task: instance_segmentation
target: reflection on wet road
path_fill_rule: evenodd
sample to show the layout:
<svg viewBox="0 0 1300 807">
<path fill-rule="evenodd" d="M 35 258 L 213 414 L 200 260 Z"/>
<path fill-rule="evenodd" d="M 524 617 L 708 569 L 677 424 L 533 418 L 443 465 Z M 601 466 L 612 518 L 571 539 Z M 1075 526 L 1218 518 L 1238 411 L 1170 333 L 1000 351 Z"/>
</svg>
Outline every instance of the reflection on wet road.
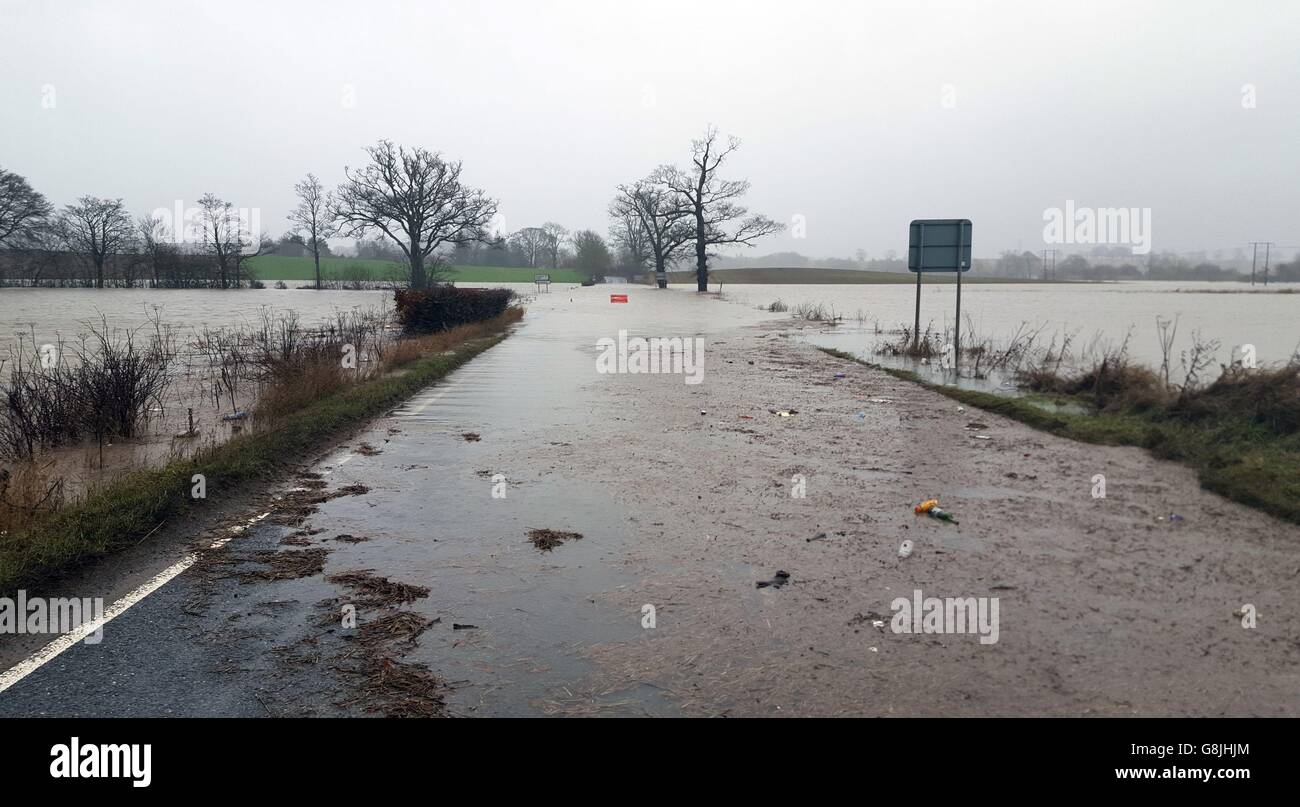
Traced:
<svg viewBox="0 0 1300 807">
<path fill-rule="evenodd" d="M 651 412 L 615 412 L 601 395 L 610 378 L 595 372 L 596 340 L 624 329 L 632 334 L 695 337 L 754 322 L 757 313 L 694 294 L 635 288 L 629 304 L 611 304 L 605 292 L 557 290 L 532 301 L 522 326 L 508 339 L 392 413 L 355 439 L 383 449 L 374 456 L 355 455 L 334 470 L 332 484 L 364 484 L 372 490 L 366 496 L 337 499 L 322 506 L 312 523 L 331 532 L 365 535 L 369 541 L 335 548 L 327 572 L 366 567 L 403 582 L 430 586 L 432 595 L 410 607 L 441 621 L 407 659 L 423 663 L 457 686 L 448 699 L 453 712 L 480 715 L 510 715 L 598 710 L 603 714 L 673 714 L 674 708 L 649 687 L 597 694 L 577 690 L 589 671 L 579 649 L 592 643 L 634 641 L 642 634 L 641 613 L 601 605 L 599 593 L 637 583 L 624 566 L 628 543 L 637 539 L 628 517 L 636 503 L 618 501 L 598 484 L 567 479 L 542 466 L 519 467 L 512 460 L 526 451 L 560 456 L 583 438 L 595 418 L 654 418 Z M 532 527 L 579 532 L 585 537 L 541 554 L 526 538 Z"/>
</svg>

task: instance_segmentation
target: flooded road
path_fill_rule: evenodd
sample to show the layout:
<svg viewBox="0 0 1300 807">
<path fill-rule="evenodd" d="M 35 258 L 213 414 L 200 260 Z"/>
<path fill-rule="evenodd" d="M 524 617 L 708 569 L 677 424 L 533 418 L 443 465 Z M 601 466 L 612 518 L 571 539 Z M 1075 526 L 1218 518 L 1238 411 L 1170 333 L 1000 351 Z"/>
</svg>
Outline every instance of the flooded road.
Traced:
<svg viewBox="0 0 1300 807">
<path fill-rule="evenodd" d="M 1297 715 L 1300 651 L 1288 630 L 1300 617 L 1292 597 L 1300 530 L 1201 490 L 1193 472 L 1135 449 L 1076 444 L 976 410 L 959 413 L 951 400 L 873 369 L 838 361 L 793 338 L 789 317 L 690 293 L 626 289 L 628 304 L 612 304 L 608 289 L 558 290 L 534 300 L 515 334 L 305 468 L 278 500 L 251 503 L 243 520 L 216 527 L 229 541 L 107 625 L 103 644 L 75 646 L 0 691 L 0 714 L 425 714 L 406 688 L 377 707 L 369 690 L 423 670 L 437 676 L 444 712 L 454 715 Z M 702 384 L 688 384 L 683 374 L 599 373 L 597 341 L 633 335 L 700 338 L 706 354 Z M 998 599 L 1001 617 L 994 643 L 968 632 L 900 633 L 891 629 L 894 603 L 914 595 Z M 412 623 L 373 668 L 370 627 Z M 933 496 L 958 517 L 957 525 L 913 515 L 913 506 Z M 528 539 L 533 528 L 582 534 L 544 552 Z M 402 585 L 389 601 L 366 604 L 364 588 L 379 579 Z M 1233 615 L 1245 602 L 1269 616 L 1249 631 Z M 1090 495 L 1098 472 L 1109 479 L 1104 500 Z M 294 502 L 319 492 L 301 513 Z"/>
</svg>

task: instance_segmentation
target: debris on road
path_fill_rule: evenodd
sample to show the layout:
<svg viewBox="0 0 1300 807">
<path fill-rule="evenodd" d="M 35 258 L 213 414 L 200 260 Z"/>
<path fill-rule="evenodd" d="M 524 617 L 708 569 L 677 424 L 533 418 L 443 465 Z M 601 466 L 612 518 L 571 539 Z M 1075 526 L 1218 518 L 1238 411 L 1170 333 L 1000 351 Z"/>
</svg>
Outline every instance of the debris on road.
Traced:
<svg viewBox="0 0 1300 807">
<path fill-rule="evenodd" d="M 391 581 L 387 578 L 375 575 L 371 569 L 334 574 L 326 578 L 328 582 L 346 587 L 353 591 L 354 595 L 352 602 L 360 607 L 378 607 L 399 605 L 429 596 L 430 588 L 423 586 L 418 586 Z"/>
<path fill-rule="evenodd" d="M 910 540 L 904 540 L 901 544 L 898 552 L 899 558 L 907 558 L 912 554 L 914 543 Z"/>
<path fill-rule="evenodd" d="M 358 639 L 362 644 L 371 646 L 392 641 L 409 646 L 414 645 L 419 636 L 431 626 L 438 623 L 441 619 L 428 619 L 413 612 L 405 611 L 391 611 L 376 619 L 361 624 L 358 633 Z"/>
<path fill-rule="evenodd" d="M 937 499 L 931 499 L 923 502 L 914 508 L 914 512 L 918 515 L 928 515 L 929 517 L 955 524 L 959 523 L 952 514 L 940 508 Z"/>
<path fill-rule="evenodd" d="M 533 528 L 528 533 L 529 538 L 538 550 L 544 552 L 549 552 L 566 541 L 571 540 L 579 540 L 583 538 L 582 533 Z"/>
<path fill-rule="evenodd" d="M 471 432 L 466 432 L 461 434 L 461 437 L 467 442 L 477 442 L 481 440 L 481 436 L 477 433 Z"/>
<path fill-rule="evenodd" d="M 790 580 L 790 573 L 780 570 L 775 573 L 773 578 L 769 580 L 756 582 L 756 588 L 765 588 L 769 587 L 776 588 L 781 588 Z"/>
</svg>

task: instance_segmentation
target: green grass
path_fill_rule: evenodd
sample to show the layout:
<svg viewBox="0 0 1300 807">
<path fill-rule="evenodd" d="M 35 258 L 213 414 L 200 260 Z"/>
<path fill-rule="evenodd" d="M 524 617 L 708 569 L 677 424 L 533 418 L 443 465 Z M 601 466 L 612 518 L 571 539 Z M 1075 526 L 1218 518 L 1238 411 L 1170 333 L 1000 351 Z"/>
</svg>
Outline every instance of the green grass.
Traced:
<svg viewBox="0 0 1300 807">
<path fill-rule="evenodd" d="M 1135 411 L 1095 411 L 1086 397 L 1029 395 L 1024 397 L 1008 397 L 929 383 L 913 372 L 880 366 L 835 349 L 818 348 L 833 356 L 880 369 L 895 377 L 916 383 L 963 403 L 1025 423 L 1034 428 L 1081 442 L 1144 447 L 1157 457 L 1179 462 L 1194 469 L 1203 488 L 1288 521 L 1300 524 L 1300 432 L 1284 434 L 1267 427 L 1241 410 L 1224 409 L 1210 417 L 1191 419 L 1157 408 Z M 1052 411 L 1061 406 L 1084 407 L 1086 414 Z"/>
<path fill-rule="evenodd" d="M 193 474 L 204 474 L 208 497 L 232 495 L 251 482 L 270 477 L 310 451 L 329 443 L 333 437 L 383 412 L 436 381 L 505 338 L 502 334 L 464 343 L 447 353 L 424 357 L 403 366 L 401 371 L 343 388 L 277 420 L 275 427 L 235 437 L 193 459 L 174 461 L 161 468 L 136 472 L 91 495 L 85 501 L 63 508 L 24 533 L 5 537 L 0 543 L 0 594 L 37 583 L 89 561 L 137 544 L 165 521 L 196 505 L 189 497 Z"/>
<path fill-rule="evenodd" d="M 915 285 L 916 275 L 910 272 L 901 273 L 806 267 L 786 268 L 743 268 L 710 270 L 710 283 L 759 284 L 904 284 Z M 966 272 L 962 279 L 963 284 L 1043 283 L 1039 281 L 981 275 L 976 272 Z M 956 280 L 954 273 L 927 273 L 922 284 L 949 283 L 955 284 Z M 669 273 L 670 283 L 695 283 L 695 271 Z"/>
<path fill-rule="evenodd" d="M 321 265 L 323 278 L 328 281 L 364 280 L 378 282 L 400 282 L 406 280 L 406 266 L 395 262 L 341 257 L 322 258 Z M 580 283 L 585 277 L 572 269 L 540 269 L 508 267 L 459 266 L 450 268 L 445 276 L 447 280 L 466 282 L 503 282 L 532 283 L 536 274 L 549 273 L 554 283 Z M 298 285 L 315 283 L 314 262 L 310 257 L 295 257 L 267 255 L 248 260 L 247 266 L 251 275 L 264 283 L 272 283 L 279 280 Z"/>
</svg>

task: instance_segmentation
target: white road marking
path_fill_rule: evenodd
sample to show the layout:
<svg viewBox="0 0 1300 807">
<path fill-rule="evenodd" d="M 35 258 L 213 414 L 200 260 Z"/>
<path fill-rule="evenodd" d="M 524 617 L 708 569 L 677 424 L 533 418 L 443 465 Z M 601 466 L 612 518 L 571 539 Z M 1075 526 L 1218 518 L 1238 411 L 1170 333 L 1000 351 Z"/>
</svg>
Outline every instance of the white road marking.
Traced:
<svg viewBox="0 0 1300 807">
<path fill-rule="evenodd" d="M 417 415 L 421 413 L 431 405 L 449 392 L 445 389 L 424 399 L 416 406 L 405 410 L 398 410 L 397 415 L 400 416 L 404 415 L 408 416 Z"/>
<path fill-rule="evenodd" d="M 106 610 L 101 618 L 80 626 L 74 631 L 61 635 L 27 658 L 0 674 L 0 694 L 22 680 L 78 642 L 89 636 L 195 564 L 202 553 L 196 552 L 186 556 L 115 602 Z M 218 550 L 249 527 L 269 516 L 269 511 L 230 529 L 229 535 L 215 540 L 205 551 Z"/>
</svg>

